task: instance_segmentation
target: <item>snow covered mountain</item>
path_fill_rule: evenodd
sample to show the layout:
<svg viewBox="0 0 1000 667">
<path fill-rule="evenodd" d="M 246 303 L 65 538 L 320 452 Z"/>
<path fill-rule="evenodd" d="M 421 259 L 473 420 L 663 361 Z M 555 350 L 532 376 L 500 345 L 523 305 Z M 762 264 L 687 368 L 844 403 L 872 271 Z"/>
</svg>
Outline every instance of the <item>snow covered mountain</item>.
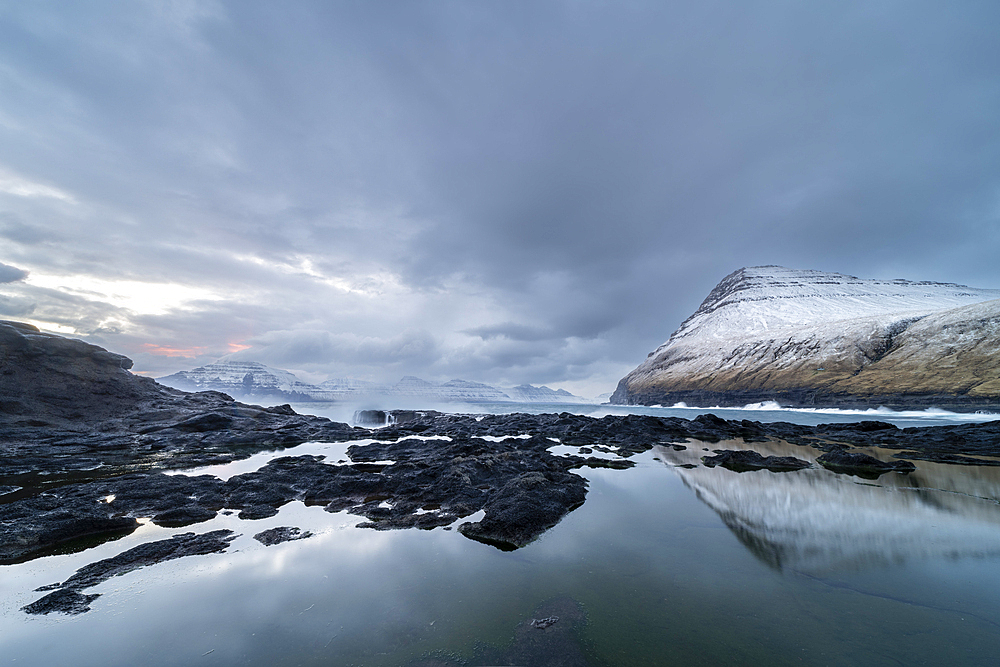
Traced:
<svg viewBox="0 0 1000 667">
<path fill-rule="evenodd" d="M 156 379 L 159 383 L 186 391 L 199 391 L 212 390 L 224 392 L 239 400 L 272 401 L 276 400 L 289 401 L 334 400 L 324 395 L 322 388 L 303 382 L 290 372 L 271 368 L 259 362 L 247 361 L 227 361 L 223 360 L 188 371 L 183 371 Z"/>
<path fill-rule="evenodd" d="M 546 386 L 535 387 L 529 384 L 526 384 L 504 389 L 504 391 L 513 401 L 520 402 L 561 403 L 570 403 L 583 401 L 584 400 L 562 389 L 554 390 Z"/>
<path fill-rule="evenodd" d="M 265 403 L 318 401 L 322 402 L 353 401 L 386 398 L 402 398 L 436 403 L 443 402 L 471 403 L 504 402 L 580 403 L 586 400 L 564 391 L 525 385 L 506 390 L 491 385 L 457 379 L 440 384 L 433 383 L 413 376 L 406 376 L 394 385 L 383 385 L 367 381 L 345 378 L 330 379 L 317 385 L 305 383 L 288 371 L 271 368 L 258 362 L 222 360 L 190 371 L 183 371 L 157 379 L 161 384 L 188 391 L 217 390 L 239 399 Z"/>
<path fill-rule="evenodd" d="M 885 405 L 891 407 L 940 407 L 963 410 L 1000 407 L 1000 290 L 978 289 L 952 284 L 898 280 L 864 280 L 840 274 L 766 266 L 739 269 L 722 280 L 688 319 L 636 369 L 622 379 L 611 399 L 613 403 L 644 404 L 741 405 L 773 399 L 786 406 L 855 407 Z"/>
</svg>

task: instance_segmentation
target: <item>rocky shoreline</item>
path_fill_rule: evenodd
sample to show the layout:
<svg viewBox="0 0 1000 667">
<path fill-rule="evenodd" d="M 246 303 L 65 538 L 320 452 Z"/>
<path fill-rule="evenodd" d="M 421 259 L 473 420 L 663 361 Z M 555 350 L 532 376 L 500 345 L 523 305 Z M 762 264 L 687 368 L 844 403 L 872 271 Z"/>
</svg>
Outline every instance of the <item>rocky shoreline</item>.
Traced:
<svg viewBox="0 0 1000 667">
<path fill-rule="evenodd" d="M 297 433 L 302 420 L 319 422 L 307 432 L 323 431 L 326 441 L 347 441 L 378 438 L 378 442 L 349 446 L 349 461 L 334 463 L 312 455 L 278 457 L 255 471 L 223 479 L 209 475 L 169 475 L 176 468 L 232 461 L 278 446 L 271 438 L 249 446 L 247 433 L 231 432 L 229 425 L 182 435 L 178 449 L 162 449 L 153 461 L 141 436 L 128 448 L 114 435 L 111 449 L 104 449 L 96 436 L 72 446 L 99 467 L 82 470 L 62 452 L 67 443 L 39 437 L 12 442 L 5 436 L 2 446 L 31 449 L 33 457 L 17 460 L 4 456 L 0 484 L 21 487 L 0 497 L 0 562 L 15 562 L 50 553 L 53 548 L 88 538 L 122 535 L 138 526 L 137 517 L 147 517 L 162 526 L 187 526 L 207 521 L 223 510 L 238 512 L 241 519 L 273 517 L 281 506 L 296 499 L 335 512 L 345 510 L 368 519 L 360 526 L 377 529 L 448 526 L 482 509 L 484 519 L 459 525 L 461 534 L 506 550 L 524 546 L 586 500 L 586 479 L 572 471 L 583 466 L 630 468 L 629 457 L 658 445 L 684 446 L 691 441 L 712 443 L 739 438 L 748 443 L 779 440 L 840 454 L 851 447 L 879 447 L 897 451 L 883 457 L 892 461 L 921 460 L 970 465 L 1000 465 L 1000 441 L 1000 422 L 902 429 L 881 421 L 813 426 L 728 420 L 705 414 L 693 420 L 634 415 L 593 418 L 565 413 L 542 415 L 513 414 L 478 416 L 407 412 L 412 419 L 373 431 L 291 414 L 282 415 Z M 549 451 L 556 443 L 578 447 L 578 455 L 558 456 Z M 852 473 L 850 457 L 836 456 L 836 471 Z M 288 446 L 316 438 L 301 435 L 279 446 Z M 586 455 L 595 450 L 616 455 L 611 459 Z M 903 469 L 888 463 L 884 470 Z M 45 481 L 34 486 L 28 479 Z"/>
<path fill-rule="evenodd" d="M 380 529 L 455 527 L 461 535 L 501 549 L 520 549 L 586 501 L 587 480 L 575 471 L 583 467 L 629 468 L 630 457 L 659 445 L 681 450 L 694 443 L 782 441 L 816 448 L 829 454 L 821 463 L 832 471 L 870 478 L 886 473 L 905 474 L 916 460 L 967 465 L 1000 465 L 1000 422 L 902 429 L 880 421 L 813 426 L 722 419 L 710 414 L 693 419 L 632 415 L 595 418 L 570 414 L 458 415 L 416 411 L 393 411 L 387 427 L 368 429 L 296 413 L 288 406 L 267 408 L 242 404 L 219 392 L 184 393 L 127 372 L 127 359 L 87 344 L 39 332 L 28 326 L 0 322 L 0 565 L 21 562 L 53 553 L 80 550 L 134 531 L 142 517 L 166 527 L 197 526 L 226 511 L 247 520 L 274 516 L 284 504 L 295 501 L 364 517 L 363 528 Z M 258 469 L 224 479 L 208 474 L 167 474 L 244 459 L 258 452 L 284 450 L 311 441 L 349 443 L 346 460 L 332 461 L 313 455 L 279 456 Z M 91 599 L 79 591 L 87 586 L 66 583 L 39 610 L 85 610 Z M 744 456 L 705 462 L 740 469 L 795 469 L 797 462 Z M 161 551 L 172 559 L 187 553 L 164 542 L 163 549 L 129 553 L 108 567 L 146 565 Z M 257 538 L 264 544 L 305 537 L 291 526 Z M 854 447 L 883 448 L 879 459 L 849 451 Z M 558 444 L 576 449 L 566 456 L 550 451 Z"/>
</svg>

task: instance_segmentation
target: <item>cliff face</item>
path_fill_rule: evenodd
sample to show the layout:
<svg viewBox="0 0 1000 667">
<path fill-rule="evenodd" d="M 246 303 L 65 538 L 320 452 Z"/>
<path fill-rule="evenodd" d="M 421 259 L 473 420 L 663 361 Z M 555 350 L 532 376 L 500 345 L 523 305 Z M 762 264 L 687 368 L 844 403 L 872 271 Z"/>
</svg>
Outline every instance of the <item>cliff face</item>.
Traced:
<svg viewBox="0 0 1000 667">
<path fill-rule="evenodd" d="M 26 415 L 36 419 L 94 420 L 113 416 L 140 403 L 160 396 L 165 390 L 150 379 L 128 373 L 133 363 L 128 358 L 80 341 L 42 332 L 28 324 L 0 320 L 0 419 Z"/>
<path fill-rule="evenodd" d="M 671 404 L 681 401 L 694 405 L 730 406 L 772 400 L 787 406 L 870 407 L 939 407 L 956 410 L 1000 409 L 1000 290 L 983 290 L 958 285 L 924 282 L 863 280 L 845 275 L 771 267 L 750 267 L 727 276 L 675 333 L 620 383 L 611 401 L 626 404 Z"/>
</svg>

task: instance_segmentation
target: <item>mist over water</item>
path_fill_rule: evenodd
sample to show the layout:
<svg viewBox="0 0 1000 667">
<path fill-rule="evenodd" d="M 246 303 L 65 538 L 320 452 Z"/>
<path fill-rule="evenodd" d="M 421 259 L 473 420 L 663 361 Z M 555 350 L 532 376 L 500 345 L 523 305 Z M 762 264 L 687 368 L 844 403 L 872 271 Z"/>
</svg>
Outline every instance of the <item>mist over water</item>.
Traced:
<svg viewBox="0 0 1000 667">
<path fill-rule="evenodd" d="M 1000 420 L 1000 413 L 958 413 L 931 408 L 918 411 L 895 411 L 883 407 L 863 410 L 785 408 L 774 402 L 756 403 L 741 407 L 690 407 L 680 403 L 670 406 L 634 406 L 587 403 L 430 403 L 417 400 L 399 400 L 387 398 L 381 401 L 331 403 L 313 402 L 292 403 L 293 408 L 299 413 L 324 416 L 333 420 L 355 425 L 355 413 L 360 410 L 434 410 L 449 414 L 567 413 L 598 418 L 608 415 L 622 415 L 633 414 L 692 419 L 702 414 L 710 413 L 726 419 L 771 422 L 782 421 L 805 425 L 816 425 L 824 423 L 847 423 L 869 420 L 885 421 L 901 428 L 987 422 Z"/>
</svg>

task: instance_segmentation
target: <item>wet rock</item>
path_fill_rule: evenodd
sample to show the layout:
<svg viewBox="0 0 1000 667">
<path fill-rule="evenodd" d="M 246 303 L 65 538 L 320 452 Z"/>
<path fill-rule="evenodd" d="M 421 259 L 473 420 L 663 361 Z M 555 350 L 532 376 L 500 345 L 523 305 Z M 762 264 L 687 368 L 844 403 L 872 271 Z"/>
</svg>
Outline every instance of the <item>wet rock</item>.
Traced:
<svg viewBox="0 0 1000 667">
<path fill-rule="evenodd" d="M 869 455 L 857 452 L 849 452 L 842 448 L 838 448 L 827 452 L 817 458 L 818 462 L 826 468 L 834 472 L 853 475 L 867 479 L 876 479 L 883 474 L 890 472 L 896 472 L 907 473 L 916 470 L 914 464 L 908 461 L 883 462 Z"/>
<path fill-rule="evenodd" d="M 161 512 L 153 517 L 153 523 L 161 526 L 170 527 L 181 527 L 209 520 L 216 516 L 216 511 L 196 505 L 186 505 Z"/>
<path fill-rule="evenodd" d="M 188 533 L 174 536 L 168 539 L 145 543 L 114 556 L 88 565 L 78 570 L 55 590 L 37 601 L 22 608 L 28 614 L 46 614 L 54 612 L 77 614 L 88 611 L 90 603 L 100 595 L 82 595 L 80 591 L 97 585 L 115 576 L 119 576 L 140 568 L 188 556 L 223 552 L 237 535 L 231 530 L 218 530 L 199 535 Z"/>
<path fill-rule="evenodd" d="M 720 466 L 735 472 L 742 472 L 766 469 L 773 472 L 788 472 L 811 467 L 811 463 L 795 457 L 764 456 L 753 450 L 715 450 L 716 456 L 702 456 L 703 463 L 708 467 Z"/>
<path fill-rule="evenodd" d="M 309 531 L 302 531 L 297 527 L 277 527 L 260 532 L 254 535 L 254 539 L 266 546 L 273 546 L 284 542 L 305 539 L 314 535 Z"/>
<path fill-rule="evenodd" d="M 99 508 L 95 508 L 90 512 L 79 512 L 45 503 L 49 508 L 31 511 L 40 504 L 35 503 L 32 508 L 21 505 L 0 506 L 0 557 L 0 565 L 22 561 L 36 555 L 44 555 L 56 548 L 65 546 L 69 551 L 75 541 L 89 539 L 88 547 L 98 542 L 100 538 L 108 539 L 126 535 L 138 528 L 139 523 L 134 517 L 110 516 Z"/>
<path fill-rule="evenodd" d="M 257 520 L 269 518 L 277 515 L 279 511 L 277 507 L 265 505 L 252 505 L 245 508 L 238 513 L 238 518 L 242 520 Z"/>
<path fill-rule="evenodd" d="M 578 478 L 579 483 L 573 483 L 566 473 L 527 472 L 508 482 L 489 498 L 484 507 L 485 515 L 481 521 L 459 525 L 459 531 L 466 537 L 489 544 L 503 550 L 512 550 L 525 546 L 543 532 L 554 525 L 566 514 L 583 503 L 585 498 L 585 487 L 582 479 Z"/>
<path fill-rule="evenodd" d="M 101 595 L 95 594 L 84 595 L 73 589 L 59 589 L 22 608 L 24 612 L 34 615 L 46 615 L 50 613 L 61 613 L 69 615 L 76 615 L 84 613 L 90 610 L 90 604 Z"/>
</svg>

